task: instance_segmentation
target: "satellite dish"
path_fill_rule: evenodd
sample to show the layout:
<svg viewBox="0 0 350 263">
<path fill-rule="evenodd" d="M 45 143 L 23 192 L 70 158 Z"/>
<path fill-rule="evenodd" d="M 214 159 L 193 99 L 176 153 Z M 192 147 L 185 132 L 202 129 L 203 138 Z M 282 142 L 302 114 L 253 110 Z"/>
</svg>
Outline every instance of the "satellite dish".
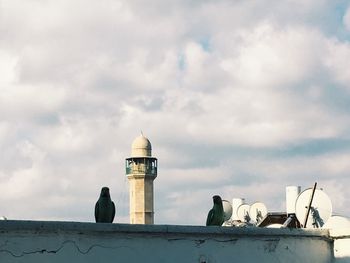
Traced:
<svg viewBox="0 0 350 263">
<path fill-rule="evenodd" d="M 350 228 L 350 219 L 346 217 L 338 215 L 332 215 L 322 227 L 323 228 L 329 229 L 346 228 Z"/>
<path fill-rule="evenodd" d="M 224 220 L 226 221 L 230 219 L 232 215 L 232 210 L 233 212 L 232 206 L 230 202 L 226 200 L 222 200 L 223 207 L 224 213 Z"/>
<path fill-rule="evenodd" d="M 259 223 L 267 214 L 267 209 L 265 205 L 261 202 L 256 202 L 251 205 L 249 212 L 251 218 L 251 222 L 255 224 Z"/>
<path fill-rule="evenodd" d="M 307 221 L 306 228 L 319 228 L 323 226 L 330 217 L 332 213 L 332 205 L 330 199 L 327 194 L 323 191 L 319 189 L 315 189 L 314 195 L 312 201 L 309 215 Z M 300 193 L 296 201 L 295 207 L 296 215 L 300 223 L 303 224 L 305 221 L 310 199 L 312 197 L 313 189 L 309 188 Z"/>
<path fill-rule="evenodd" d="M 249 223 L 251 220 L 250 213 L 249 215 L 250 209 L 250 205 L 246 204 L 244 204 L 240 205 L 237 209 L 237 215 L 239 220 L 243 222 Z"/>
</svg>

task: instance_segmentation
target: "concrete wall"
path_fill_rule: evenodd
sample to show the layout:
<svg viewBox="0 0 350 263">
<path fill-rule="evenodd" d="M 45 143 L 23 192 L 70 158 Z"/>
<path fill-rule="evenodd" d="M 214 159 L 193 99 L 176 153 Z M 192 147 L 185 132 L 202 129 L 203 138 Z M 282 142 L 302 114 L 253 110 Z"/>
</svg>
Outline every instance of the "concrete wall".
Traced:
<svg viewBox="0 0 350 263">
<path fill-rule="evenodd" d="M 350 229 L 348 228 L 344 229 L 340 228 L 341 229 L 331 229 L 330 231 L 330 235 L 334 240 L 334 262 L 337 263 L 350 263 Z"/>
<path fill-rule="evenodd" d="M 328 237 L 328 231 L 323 230 L 307 231 L 295 229 L 239 228 L 217 227 L 185 226 L 145 225 L 107 224 L 64 222 L 13 221 L 0 221 L 0 263 L 13 262 L 34 263 L 48 262 L 52 263 L 59 262 L 129 262 L 145 262 L 184 263 L 191 262 L 208 263 L 231 262 L 250 263 L 254 262 L 269 263 L 279 262 L 328 263 L 332 262 L 333 254 L 333 242 Z"/>
</svg>

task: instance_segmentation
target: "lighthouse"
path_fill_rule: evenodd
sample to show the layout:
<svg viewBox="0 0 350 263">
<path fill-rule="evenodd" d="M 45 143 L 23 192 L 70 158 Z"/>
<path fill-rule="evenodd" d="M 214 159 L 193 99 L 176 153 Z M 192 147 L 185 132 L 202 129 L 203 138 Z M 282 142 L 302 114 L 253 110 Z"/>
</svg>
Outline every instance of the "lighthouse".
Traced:
<svg viewBox="0 0 350 263">
<path fill-rule="evenodd" d="M 130 209 L 130 224 L 154 224 L 154 193 L 153 182 L 157 175 L 157 158 L 152 157 L 152 147 L 150 141 L 142 134 L 133 141 L 131 149 L 131 157 L 126 159 L 126 175 L 129 181 Z"/>
</svg>

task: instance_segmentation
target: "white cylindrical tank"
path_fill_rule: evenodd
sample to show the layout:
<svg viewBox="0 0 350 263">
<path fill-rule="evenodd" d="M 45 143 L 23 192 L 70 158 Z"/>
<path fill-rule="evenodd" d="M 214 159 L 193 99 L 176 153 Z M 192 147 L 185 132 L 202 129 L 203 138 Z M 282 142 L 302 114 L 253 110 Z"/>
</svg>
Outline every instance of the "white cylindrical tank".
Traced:
<svg viewBox="0 0 350 263">
<path fill-rule="evenodd" d="M 232 201 L 232 215 L 231 219 L 234 220 L 239 220 L 237 213 L 237 211 L 238 207 L 244 203 L 245 199 L 243 198 L 233 198 Z"/>
<path fill-rule="evenodd" d="M 299 186 L 287 186 L 286 189 L 286 208 L 287 214 L 295 214 L 295 206 L 296 200 L 301 191 L 301 187 Z"/>
</svg>

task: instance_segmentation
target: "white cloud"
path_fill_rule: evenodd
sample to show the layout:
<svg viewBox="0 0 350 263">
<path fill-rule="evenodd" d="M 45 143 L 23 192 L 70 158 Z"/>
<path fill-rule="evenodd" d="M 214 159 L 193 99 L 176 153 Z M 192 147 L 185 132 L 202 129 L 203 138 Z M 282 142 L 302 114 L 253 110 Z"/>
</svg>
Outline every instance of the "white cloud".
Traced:
<svg viewBox="0 0 350 263">
<path fill-rule="evenodd" d="M 346 28 L 346 29 L 350 31 L 350 8 L 349 6 L 343 18 L 343 22 Z"/>
<path fill-rule="evenodd" d="M 6 52 L 0 50 L 0 71 L 2 75 L 1 79 L 0 80 L 0 87 L 3 87 L 8 85 L 16 79 L 16 74 L 15 67 L 17 63 L 17 58 Z"/>
<path fill-rule="evenodd" d="M 204 224 L 207 211 L 211 206 L 211 195 L 218 193 L 228 199 L 241 195 L 252 201 L 259 200 L 266 202 L 271 209 L 283 209 L 285 184 L 305 182 L 305 187 L 317 180 L 337 199 L 339 212 L 350 213 L 345 205 L 348 198 L 342 185 L 348 185 L 347 144 L 349 121 L 347 103 L 350 99 L 343 88 L 347 89 L 349 81 L 349 46 L 332 26 L 323 29 L 324 23 L 337 20 L 338 13 L 324 16 L 325 11 L 334 10 L 336 4 L 330 1 L 274 1 L 269 5 L 256 1 L 200 1 L 152 1 L 146 4 L 141 1 L 72 1 L 2 1 L 2 13 L 0 27 L 0 144 L 1 148 L 0 169 L 0 200 L 4 205 L 3 213 L 10 218 L 77 220 L 92 221 L 93 207 L 102 186 L 108 185 L 117 204 L 117 221 L 128 222 L 128 183 L 124 173 L 124 160 L 130 153 L 130 145 L 141 129 L 152 140 L 154 153 L 159 159 L 159 176 L 156 181 L 156 221 L 161 223 Z M 178 211 L 185 208 L 198 211 L 195 218 L 180 219 Z M 324 142 L 338 143 L 335 149 L 330 145 L 308 151 L 307 146 Z M 349 10 L 343 19 L 346 27 Z M 289 12 L 297 5 L 297 12 Z"/>
<path fill-rule="evenodd" d="M 298 27 L 286 28 L 279 28 L 266 23 L 257 26 L 253 31 L 241 31 L 237 37 L 237 41 L 234 55 L 223 59 L 221 65 L 223 69 L 229 72 L 238 83 L 238 85 L 249 85 L 249 87 L 278 87 L 282 89 L 289 85 L 298 84 L 313 73 L 319 63 L 319 59 L 324 52 L 325 46 L 325 42 L 322 36 L 316 31 L 311 28 Z M 226 41 L 225 38 L 217 41 Z"/>
<path fill-rule="evenodd" d="M 7 119 L 7 120 L 15 118 L 21 119 L 27 119 L 32 118 L 41 114 L 45 114 L 57 111 L 64 102 L 65 92 L 64 90 L 54 85 L 45 86 L 41 85 L 19 85 L 11 83 L 12 84 L 1 88 L 0 99 L 0 115 L 3 119 Z"/>
<path fill-rule="evenodd" d="M 328 56 L 325 57 L 325 64 L 329 67 L 329 71 L 334 75 L 334 80 L 343 85 L 349 92 L 350 88 L 350 71 L 349 67 L 350 51 L 350 44 L 347 42 L 343 43 L 336 40 L 331 40 L 333 41 L 329 41 L 328 48 Z"/>
</svg>

